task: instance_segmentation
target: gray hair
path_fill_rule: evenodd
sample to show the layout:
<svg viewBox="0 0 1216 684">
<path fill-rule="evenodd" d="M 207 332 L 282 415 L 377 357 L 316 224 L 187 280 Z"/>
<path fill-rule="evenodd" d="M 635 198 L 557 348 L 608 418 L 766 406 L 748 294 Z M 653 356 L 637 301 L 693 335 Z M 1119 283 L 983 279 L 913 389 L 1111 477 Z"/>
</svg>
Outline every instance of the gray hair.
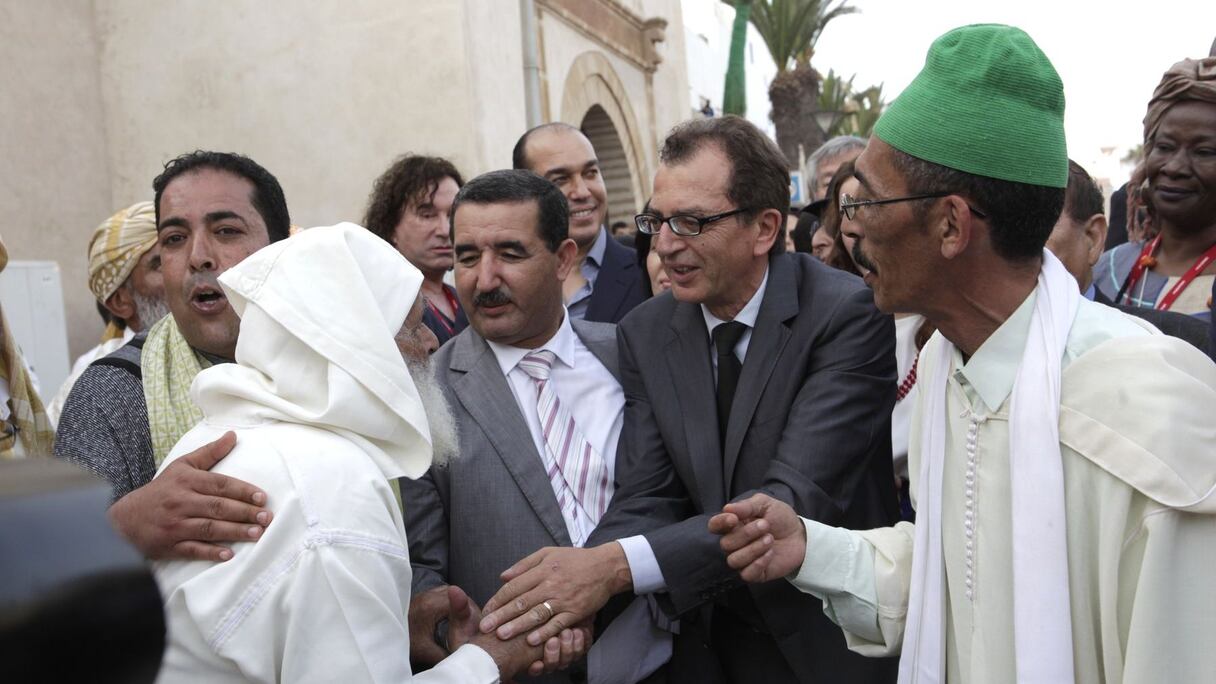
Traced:
<svg viewBox="0 0 1216 684">
<path fill-rule="evenodd" d="M 844 135 L 831 138 L 813 152 L 807 159 L 807 177 L 812 191 L 814 191 L 820 163 L 837 157 L 855 150 L 859 152 L 865 148 L 867 142 L 858 136 L 850 135 Z"/>
</svg>

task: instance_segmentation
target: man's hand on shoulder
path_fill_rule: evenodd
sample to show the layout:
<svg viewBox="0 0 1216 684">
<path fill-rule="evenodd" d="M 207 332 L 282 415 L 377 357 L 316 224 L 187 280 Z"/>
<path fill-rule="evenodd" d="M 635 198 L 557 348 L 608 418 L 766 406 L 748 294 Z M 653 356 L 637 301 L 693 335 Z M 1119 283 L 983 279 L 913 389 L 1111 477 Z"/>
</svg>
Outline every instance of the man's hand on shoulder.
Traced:
<svg viewBox="0 0 1216 684">
<path fill-rule="evenodd" d="M 623 549 L 615 541 L 592 548 L 549 547 L 533 553 L 502 574 L 505 584 L 485 606 L 486 616 L 479 625 L 482 632 L 496 632 L 500 639 L 509 639 L 521 633 L 527 633 L 529 643 L 537 646 L 595 615 L 612 595 L 632 589 L 632 577 Z"/>
<path fill-rule="evenodd" d="M 803 522 L 788 504 L 763 494 L 757 494 L 745 500 L 727 504 L 721 513 L 710 518 L 709 531 L 721 535 L 720 546 L 727 555 L 728 566 L 738 571 L 746 582 L 759 583 L 782 578 L 801 568 L 806 552 L 806 531 Z"/>
<path fill-rule="evenodd" d="M 272 513 L 265 508 L 266 494 L 249 483 L 209 471 L 231 451 L 236 442 L 235 433 L 228 432 L 218 439 L 176 460 L 148 484 L 129 493 L 111 506 L 108 516 L 115 529 L 149 559 L 174 558 L 226 561 L 232 557 L 232 551 L 220 543 L 257 540 L 272 519 Z"/>
</svg>

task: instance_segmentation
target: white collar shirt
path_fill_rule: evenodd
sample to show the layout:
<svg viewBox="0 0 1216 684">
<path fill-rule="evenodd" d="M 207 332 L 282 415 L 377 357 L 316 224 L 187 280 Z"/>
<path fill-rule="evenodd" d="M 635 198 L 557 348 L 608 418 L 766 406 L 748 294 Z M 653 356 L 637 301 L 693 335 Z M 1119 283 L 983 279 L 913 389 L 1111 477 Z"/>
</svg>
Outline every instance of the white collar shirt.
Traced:
<svg viewBox="0 0 1216 684">
<path fill-rule="evenodd" d="M 546 350 L 552 352 L 555 358 L 550 377 L 551 386 L 560 401 L 570 412 L 576 424 L 590 445 L 604 458 L 610 478 L 614 477 L 616 450 L 623 421 L 624 401 L 623 391 L 618 381 L 573 331 L 569 315 L 564 315 L 562 323 L 553 337 L 535 349 L 524 349 L 487 341 L 509 385 L 530 432 L 539 458 L 544 452 L 544 437 L 538 414 L 538 394 L 535 382 L 517 364 L 532 351 Z M 592 530 L 595 526 L 589 519 L 567 520 L 566 524 L 572 540 L 578 541 L 581 535 L 575 533 L 576 529 Z M 581 518 L 587 515 L 579 505 L 576 515 Z"/>
<path fill-rule="evenodd" d="M 746 325 L 747 329 L 736 344 L 734 350 L 740 364 L 744 363 L 752 334 L 766 290 L 768 274 L 767 266 L 763 278 L 758 288 L 746 304 L 732 320 Z M 714 316 L 705 305 L 700 305 L 710 339 L 710 353 L 716 384 L 717 372 L 717 357 L 713 341 L 713 332 L 716 327 L 724 323 L 729 322 Z"/>
</svg>

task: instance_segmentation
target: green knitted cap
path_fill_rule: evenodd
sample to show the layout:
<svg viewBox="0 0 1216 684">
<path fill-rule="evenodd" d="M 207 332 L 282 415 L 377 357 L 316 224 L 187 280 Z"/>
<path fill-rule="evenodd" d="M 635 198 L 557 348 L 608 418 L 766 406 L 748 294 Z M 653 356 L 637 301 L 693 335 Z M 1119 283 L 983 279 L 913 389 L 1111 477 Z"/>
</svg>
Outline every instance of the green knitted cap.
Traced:
<svg viewBox="0 0 1216 684">
<path fill-rule="evenodd" d="M 875 125 L 874 134 L 889 145 L 912 156 L 970 174 L 1033 185 L 1064 188 L 1068 178 L 1068 159 L 1063 125 L 1064 97 L 1061 79 L 1046 56 L 1023 30 L 1008 26 L 987 24 L 961 27 L 940 36 L 929 49 L 924 67 L 910 85 L 893 101 Z"/>
</svg>

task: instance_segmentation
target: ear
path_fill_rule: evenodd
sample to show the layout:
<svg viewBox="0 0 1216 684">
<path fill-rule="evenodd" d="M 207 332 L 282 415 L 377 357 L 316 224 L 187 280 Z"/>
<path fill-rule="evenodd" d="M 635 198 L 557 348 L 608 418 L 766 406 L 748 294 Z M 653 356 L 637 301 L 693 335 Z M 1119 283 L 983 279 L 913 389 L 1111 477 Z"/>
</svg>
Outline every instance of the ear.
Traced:
<svg viewBox="0 0 1216 684">
<path fill-rule="evenodd" d="M 763 256 L 768 254 L 773 244 L 781 235 L 781 230 L 785 224 L 785 216 L 779 211 L 775 209 L 765 209 L 756 218 L 759 229 L 756 242 L 753 248 L 753 256 Z"/>
<path fill-rule="evenodd" d="M 103 304 L 106 309 L 114 316 L 126 322 L 130 322 L 137 312 L 135 304 L 128 287 L 124 282 Z"/>
<path fill-rule="evenodd" d="M 1105 248 L 1105 242 L 1108 229 L 1108 221 L 1104 214 L 1095 214 L 1086 221 L 1083 228 L 1085 237 L 1088 242 L 1088 248 L 1087 252 L 1088 262 L 1091 267 L 1095 265 L 1101 256 Z"/>
<path fill-rule="evenodd" d="M 979 219 L 972 211 L 964 199 L 956 195 L 945 196 L 941 212 L 929 212 L 930 217 L 937 216 L 929 227 L 931 234 L 940 239 L 941 255 L 947 259 L 957 258 L 965 252 L 974 236 L 975 224 Z"/>
<path fill-rule="evenodd" d="M 567 238 L 559 246 L 556 252 L 556 256 L 558 260 L 557 276 L 559 281 L 564 281 L 574 267 L 576 266 L 577 260 L 578 247 L 574 240 Z"/>
</svg>

